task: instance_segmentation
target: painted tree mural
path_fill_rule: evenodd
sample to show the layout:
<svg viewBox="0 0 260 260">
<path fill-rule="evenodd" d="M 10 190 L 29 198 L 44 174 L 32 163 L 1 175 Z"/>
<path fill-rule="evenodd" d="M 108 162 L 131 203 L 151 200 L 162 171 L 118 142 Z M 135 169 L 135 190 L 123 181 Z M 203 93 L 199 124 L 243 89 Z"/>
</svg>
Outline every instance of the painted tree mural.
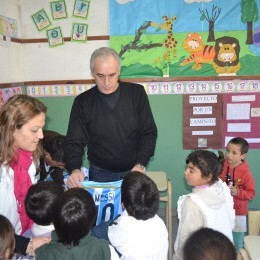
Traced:
<svg viewBox="0 0 260 260">
<path fill-rule="evenodd" d="M 202 9 L 199 9 L 199 10 L 201 14 L 200 20 L 202 21 L 205 20 L 209 23 L 209 33 L 207 41 L 209 42 L 213 42 L 215 41 L 214 28 L 215 22 L 219 16 L 221 12 L 221 8 L 213 5 L 211 11 L 211 17 L 207 9 L 206 10 Z"/>
<path fill-rule="evenodd" d="M 257 4 L 256 4 L 255 0 L 242 0 L 241 3 L 241 20 L 243 23 L 247 23 L 247 35 L 246 44 L 253 44 L 253 22 L 255 22 L 259 19 L 258 12 Z"/>
</svg>

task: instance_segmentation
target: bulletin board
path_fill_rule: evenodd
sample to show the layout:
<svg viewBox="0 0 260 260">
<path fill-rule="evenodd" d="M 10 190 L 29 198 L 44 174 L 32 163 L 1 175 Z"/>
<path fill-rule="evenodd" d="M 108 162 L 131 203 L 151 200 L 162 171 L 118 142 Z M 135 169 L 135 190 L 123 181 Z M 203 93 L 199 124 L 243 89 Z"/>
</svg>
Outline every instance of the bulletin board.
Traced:
<svg viewBox="0 0 260 260">
<path fill-rule="evenodd" d="M 183 149 L 208 148 L 222 148 L 222 104 L 223 94 L 208 94 L 204 95 L 196 94 L 194 95 L 184 95 L 183 98 Z"/>
<path fill-rule="evenodd" d="M 245 138 L 248 142 L 250 146 L 250 149 L 260 149 L 260 93 L 230 93 L 224 95 L 223 102 L 223 143 L 225 147 L 227 143 L 231 138 L 238 136 Z"/>
<path fill-rule="evenodd" d="M 230 139 L 238 136 L 247 140 L 250 146 L 250 149 L 260 149 L 260 93 L 249 93 L 231 93 L 211 94 L 201 95 L 203 94 L 187 95 L 183 95 L 183 149 L 210 148 L 220 149 L 225 147 Z"/>
</svg>

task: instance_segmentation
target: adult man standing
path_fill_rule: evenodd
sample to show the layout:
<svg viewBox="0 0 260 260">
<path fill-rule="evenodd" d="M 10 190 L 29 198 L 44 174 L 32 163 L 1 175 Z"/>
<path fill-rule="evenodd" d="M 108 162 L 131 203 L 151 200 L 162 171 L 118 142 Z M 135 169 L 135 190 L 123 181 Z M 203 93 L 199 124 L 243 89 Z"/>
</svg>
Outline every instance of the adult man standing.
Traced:
<svg viewBox="0 0 260 260">
<path fill-rule="evenodd" d="M 119 55 L 112 49 L 105 46 L 94 51 L 90 60 L 90 69 L 97 85 L 76 97 L 72 107 L 67 134 L 67 139 L 64 147 L 66 168 L 71 173 L 67 183 L 69 187 L 81 186 L 79 182 L 85 178 L 80 170 L 86 145 L 88 150 L 88 159 L 90 163 L 89 174 L 89 180 L 104 182 L 122 179 L 130 170 L 138 171 L 144 173 L 145 167 L 154 153 L 157 135 L 157 128 L 155 124 L 149 103 L 148 98 L 142 85 L 132 83 L 128 83 L 119 81 L 120 69 L 121 69 Z"/>
</svg>

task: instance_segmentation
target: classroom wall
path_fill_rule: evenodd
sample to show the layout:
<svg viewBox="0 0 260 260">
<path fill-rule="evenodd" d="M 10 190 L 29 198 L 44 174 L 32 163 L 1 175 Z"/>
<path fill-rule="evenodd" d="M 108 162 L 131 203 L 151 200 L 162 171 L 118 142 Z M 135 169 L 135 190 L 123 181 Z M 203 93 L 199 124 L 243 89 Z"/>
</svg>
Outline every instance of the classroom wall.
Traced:
<svg viewBox="0 0 260 260">
<path fill-rule="evenodd" d="M 21 48 L 15 45 L 7 51 L 21 53 L 18 60 L 12 56 L 9 57 L 4 53 L 0 45 L 0 55 L 4 58 L 0 60 L 0 70 L 7 64 L 4 77 L 0 72 L 0 83 L 7 82 L 11 82 L 26 81 L 90 79 L 89 60 L 91 54 L 95 48 L 109 45 L 109 41 L 104 40 L 100 41 L 89 41 L 85 44 L 81 44 L 66 42 L 64 46 L 53 48 L 49 48 L 47 43 L 37 43 L 23 44 Z M 190 151 L 182 149 L 182 95 L 174 94 L 176 95 L 149 95 L 150 103 L 158 129 L 158 139 L 155 154 L 148 167 L 148 170 L 161 170 L 166 171 L 172 182 L 173 190 L 173 207 L 176 208 L 176 203 L 179 196 L 188 193 L 190 189 L 185 184 L 183 176 L 185 165 L 185 158 Z M 30 15 L 42 8 L 49 8 L 49 1 L 43 0 L 21 0 L 12 3 L 17 9 L 6 10 L 5 15 L 9 16 L 20 17 L 22 37 L 25 39 L 38 38 L 45 38 L 44 33 L 39 33 L 36 29 L 32 21 Z M 70 110 L 74 97 L 43 97 L 39 98 L 48 106 L 48 116 L 46 122 L 46 129 L 51 129 L 66 134 Z M 108 0 L 99 0 L 97 1 L 91 1 L 91 8 L 90 15 L 88 19 L 89 27 L 89 36 L 108 35 Z M 248 160 L 256 181 L 257 191 L 260 189 L 260 177 L 258 173 L 260 167 L 259 162 L 260 154 L 260 150 L 250 150 L 248 156 Z M 60 21 L 60 26 L 64 27 L 65 37 L 70 37 L 71 21 Z M 250 208 L 260 209 L 260 198 L 258 194 L 255 200 L 249 204 Z M 0 11 L 5 6 L 7 1 L 0 0 Z M 68 5 L 68 10 L 71 10 L 73 1 L 65 1 Z M 88 166 L 86 158 L 83 165 Z"/>
<path fill-rule="evenodd" d="M 191 150 L 183 150 L 182 145 L 182 95 L 149 95 L 149 99 L 153 113 L 158 129 L 158 136 L 155 154 L 148 167 L 148 170 L 161 170 L 166 171 L 172 182 L 173 192 L 173 207 L 176 208 L 177 204 L 176 205 L 177 200 L 180 195 L 188 193 L 190 189 L 186 184 L 183 176 L 185 167 L 185 158 Z M 57 98 L 40 98 L 48 107 L 48 116 L 46 126 L 49 129 L 54 129 L 66 135 L 67 124 L 71 106 L 74 98 L 72 97 L 67 97 Z M 257 192 L 260 188 L 259 163 L 260 154 L 260 150 L 250 150 L 248 154 L 248 161 L 256 181 Z M 260 209 L 260 199 L 258 193 L 256 199 L 249 204 L 249 208 Z M 85 158 L 84 166 L 89 167 Z"/>
<path fill-rule="evenodd" d="M 89 67 L 89 61 L 91 53 L 97 48 L 103 46 L 108 46 L 108 40 L 104 41 L 88 41 L 88 44 L 83 43 L 67 42 L 62 46 L 51 48 L 49 48 L 48 43 L 41 43 L 23 44 L 23 53 L 24 75 L 25 81 L 54 80 L 67 80 L 65 79 L 73 80 L 86 79 L 91 78 Z M 49 1 L 43 0 L 22 0 L 23 5 L 21 9 L 21 18 L 23 25 L 23 39 L 46 38 L 46 32 L 38 32 L 38 31 L 32 20 L 31 15 L 44 8 L 51 20 L 50 6 Z M 89 15 L 87 19 L 88 29 L 88 36 L 108 35 L 108 0 L 99 0 L 97 1 L 91 1 Z M 66 1 L 67 11 L 69 18 L 59 21 L 53 21 L 53 25 L 49 28 L 60 26 L 64 37 L 71 37 L 71 27 L 73 22 L 85 23 L 85 20 L 78 18 L 72 18 L 71 16 L 73 9 L 74 1 Z"/>
<path fill-rule="evenodd" d="M 23 81 L 22 58 L 22 45 L 19 43 L 12 42 L 8 41 L 1 41 L 0 44 L 0 83 L 19 82 Z M 3 16 L 9 17 L 18 21 L 20 21 L 20 7 L 17 0 L 12 0 L 8 1 L 0 0 L 0 15 Z M 21 37 L 21 33 L 20 26 L 18 26 L 18 37 Z"/>
</svg>

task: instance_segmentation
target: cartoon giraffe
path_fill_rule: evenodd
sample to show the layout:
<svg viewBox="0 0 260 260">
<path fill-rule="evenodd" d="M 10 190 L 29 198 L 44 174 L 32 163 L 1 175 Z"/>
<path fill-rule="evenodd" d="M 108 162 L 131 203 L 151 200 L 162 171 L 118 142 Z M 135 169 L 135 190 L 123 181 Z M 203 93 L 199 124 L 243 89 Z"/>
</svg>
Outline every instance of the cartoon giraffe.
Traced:
<svg viewBox="0 0 260 260">
<path fill-rule="evenodd" d="M 173 27 L 173 25 L 174 21 L 178 18 L 175 16 L 171 16 L 173 17 L 169 18 L 166 16 L 161 17 L 163 18 L 164 22 L 161 24 L 159 24 L 155 22 L 151 22 L 151 26 L 156 27 L 157 27 L 157 30 L 165 30 L 168 32 L 167 35 L 166 39 L 164 40 L 163 45 L 164 46 L 166 47 L 166 50 L 163 56 L 164 60 L 169 61 L 170 61 L 170 58 L 171 52 L 175 58 L 176 56 L 176 49 L 178 41 L 174 38 L 172 29 Z"/>
</svg>

